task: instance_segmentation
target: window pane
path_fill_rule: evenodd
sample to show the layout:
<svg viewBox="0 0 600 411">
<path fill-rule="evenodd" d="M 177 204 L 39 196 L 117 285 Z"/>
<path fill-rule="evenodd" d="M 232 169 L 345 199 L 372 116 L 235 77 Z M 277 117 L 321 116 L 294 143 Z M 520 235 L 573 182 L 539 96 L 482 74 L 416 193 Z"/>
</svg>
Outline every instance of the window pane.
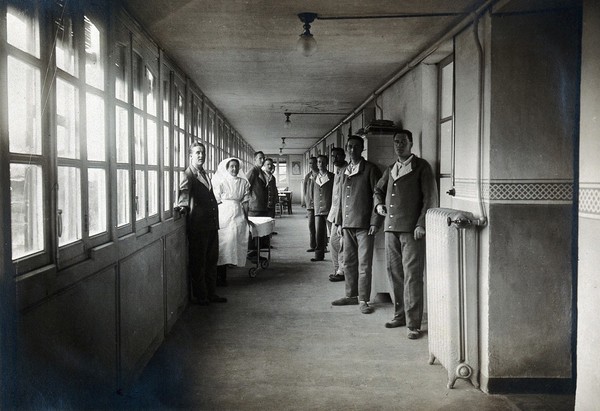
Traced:
<svg viewBox="0 0 600 411">
<path fill-rule="evenodd" d="M 164 211 L 166 212 L 171 210 L 171 191 L 170 180 L 169 175 L 170 177 L 170 171 L 164 171 L 163 173 L 164 195 Z"/>
<path fill-rule="evenodd" d="M 163 128 L 163 164 L 166 166 L 170 166 L 170 142 L 169 127 L 165 125 Z"/>
<path fill-rule="evenodd" d="M 88 169 L 88 185 L 89 207 L 89 235 L 91 236 L 108 231 L 107 230 L 107 216 L 106 212 L 107 208 L 106 172 L 104 169 L 103 169 Z"/>
<path fill-rule="evenodd" d="M 34 56 L 39 58 L 39 27 L 37 19 L 33 14 L 33 10 L 20 10 L 12 6 L 8 6 L 7 11 L 7 39 L 8 43 Z M 9 76 L 10 79 L 14 78 Z"/>
<path fill-rule="evenodd" d="M 117 218 L 117 225 L 120 226 L 130 223 L 130 184 L 129 171 L 124 169 L 117 169 L 117 209 L 118 213 Z"/>
<path fill-rule="evenodd" d="M 42 251 L 44 247 L 43 241 L 44 233 L 44 207 L 42 190 L 43 184 L 41 166 L 21 164 L 10 164 L 10 179 L 12 239 L 12 258 L 17 259 L 36 252 Z"/>
<path fill-rule="evenodd" d="M 452 120 L 445 122 L 441 124 L 440 143 L 440 174 L 451 174 L 452 170 Z"/>
<path fill-rule="evenodd" d="M 116 143 L 117 163 L 129 163 L 129 147 L 128 128 L 129 130 L 128 121 L 128 110 L 119 106 L 116 106 Z"/>
<path fill-rule="evenodd" d="M 86 81 L 88 84 L 100 89 L 104 89 L 104 63 L 103 58 L 104 54 L 102 38 L 104 33 L 101 33 L 90 17 L 84 15 L 85 31 L 86 77 Z"/>
<path fill-rule="evenodd" d="M 106 160 L 105 149 L 105 127 L 104 104 L 104 100 L 100 97 L 89 92 L 87 95 L 86 115 L 87 139 L 87 157 L 89 160 L 104 161 Z"/>
<path fill-rule="evenodd" d="M 142 219 L 146 217 L 146 195 L 145 178 L 145 174 L 144 170 L 136 170 L 135 174 L 136 182 L 135 186 L 136 188 L 136 220 Z"/>
<path fill-rule="evenodd" d="M 138 114 L 134 114 L 134 134 L 135 152 L 134 150 L 136 164 L 145 164 L 145 156 L 144 133 L 144 128 L 143 117 Z"/>
<path fill-rule="evenodd" d="M 41 96 L 40 73 L 37 68 L 21 62 L 9 56 L 7 60 L 8 64 L 8 97 L 9 137 L 10 141 L 9 146 L 12 153 L 41 154 Z"/>
<path fill-rule="evenodd" d="M 56 80 L 56 98 L 57 102 L 56 107 L 57 143 L 57 154 L 60 157 L 73 158 L 79 158 L 80 153 L 79 126 L 79 114 L 78 91 L 76 87 L 60 79 Z"/>
<path fill-rule="evenodd" d="M 148 114 L 155 116 L 157 111 L 157 96 L 158 90 L 157 77 L 146 67 L 145 72 L 147 85 L 146 94 L 146 110 Z"/>
<path fill-rule="evenodd" d="M 441 117 L 444 118 L 452 116 L 453 107 L 452 103 L 453 99 L 453 63 L 451 63 L 442 68 L 442 69 L 441 110 Z"/>
<path fill-rule="evenodd" d="M 185 167 L 186 165 L 186 158 L 188 149 L 185 140 L 185 134 L 182 130 L 179 133 L 179 144 L 180 148 L 179 153 L 179 167 Z"/>
<path fill-rule="evenodd" d="M 163 81 L 163 109 L 162 107 L 163 113 L 163 120 L 166 122 L 170 122 L 169 118 L 170 96 L 170 82 L 168 79 Z"/>
<path fill-rule="evenodd" d="M 148 173 L 148 215 L 151 216 L 156 215 L 158 212 L 159 204 L 158 206 L 159 201 L 158 178 L 158 172 L 154 170 L 150 170 Z"/>
<path fill-rule="evenodd" d="M 74 76 L 77 76 L 78 69 L 76 65 L 76 51 L 72 19 L 66 12 L 62 11 L 60 23 L 56 25 L 57 28 L 55 53 L 56 55 L 56 66 Z"/>
<path fill-rule="evenodd" d="M 117 48 L 116 52 L 115 61 L 116 70 L 115 93 L 116 98 L 124 102 L 128 102 L 128 77 L 127 73 L 128 69 L 127 65 L 128 57 L 127 59 L 128 45 L 120 43 L 115 47 Z"/>
<path fill-rule="evenodd" d="M 184 98 L 182 94 L 178 92 L 178 119 L 177 124 L 180 128 L 184 128 L 185 127 L 184 118 Z"/>
<path fill-rule="evenodd" d="M 156 122 L 151 120 L 147 120 L 147 137 L 148 159 L 148 165 L 158 165 L 158 144 L 157 127 Z"/>
<path fill-rule="evenodd" d="M 81 215 L 81 193 L 80 172 L 79 168 L 58 166 L 58 186 L 59 242 L 60 246 L 71 243 L 82 238 Z"/>
<path fill-rule="evenodd" d="M 133 86 L 134 102 L 134 106 L 140 109 L 143 109 L 143 93 L 144 71 L 144 66 L 142 57 L 138 54 L 134 52 L 133 55 Z"/>
</svg>

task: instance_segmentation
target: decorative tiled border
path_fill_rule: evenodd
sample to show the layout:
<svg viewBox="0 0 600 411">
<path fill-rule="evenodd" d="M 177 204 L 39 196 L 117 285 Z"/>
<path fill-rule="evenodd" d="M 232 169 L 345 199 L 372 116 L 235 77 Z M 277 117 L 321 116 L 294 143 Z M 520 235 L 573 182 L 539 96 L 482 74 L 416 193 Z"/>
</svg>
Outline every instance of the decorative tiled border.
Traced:
<svg viewBox="0 0 600 411">
<path fill-rule="evenodd" d="M 597 219 L 600 218 L 600 187 L 598 184 L 594 185 L 591 184 L 581 183 L 579 191 L 579 211 L 580 215 L 590 217 Z"/>
<path fill-rule="evenodd" d="M 521 181 L 507 180 L 493 180 L 492 182 L 484 181 L 482 185 L 482 195 L 485 201 L 492 203 L 517 203 L 524 204 L 533 203 L 556 204 L 567 204 L 573 202 L 573 183 L 570 181 L 545 181 L 525 180 Z M 456 198 L 471 200 L 476 199 L 477 195 L 477 182 L 473 179 L 457 179 L 455 182 Z"/>
<path fill-rule="evenodd" d="M 534 202 L 541 201 L 572 202 L 573 198 L 573 186 L 572 182 L 504 182 L 499 183 L 493 181 L 490 185 L 489 199 L 492 201 L 530 201 Z"/>
</svg>

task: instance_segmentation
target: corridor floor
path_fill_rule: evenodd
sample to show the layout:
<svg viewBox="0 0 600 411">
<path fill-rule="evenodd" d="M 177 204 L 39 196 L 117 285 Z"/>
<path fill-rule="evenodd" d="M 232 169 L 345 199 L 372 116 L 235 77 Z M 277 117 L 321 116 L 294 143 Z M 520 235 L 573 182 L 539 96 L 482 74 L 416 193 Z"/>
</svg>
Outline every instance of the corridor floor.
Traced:
<svg viewBox="0 0 600 411">
<path fill-rule="evenodd" d="M 270 268 L 258 272 L 256 278 L 248 278 L 248 268 L 229 269 L 229 286 L 218 289 L 219 294 L 228 298 L 228 303 L 188 307 L 136 383 L 122 398 L 121 407 L 144 409 L 239 410 L 573 410 L 573 397 L 528 395 L 510 396 L 486 395 L 461 379 L 452 390 L 446 389 L 447 373 L 441 365 L 428 365 L 427 334 L 415 342 L 407 339 L 406 328 L 386 329 L 383 324 L 392 318 L 392 303 L 375 303 L 375 314 L 361 315 L 357 306 L 333 307 L 329 302 L 344 295 L 344 283 L 331 283 L 326 278 L 332 271 L 329 253 L 324 262 L 310 262 L 311 253 L 307 253 L 307 222 L 302 209 L 297 208 L 295 214 L 277 217 Z"/>
</svg>

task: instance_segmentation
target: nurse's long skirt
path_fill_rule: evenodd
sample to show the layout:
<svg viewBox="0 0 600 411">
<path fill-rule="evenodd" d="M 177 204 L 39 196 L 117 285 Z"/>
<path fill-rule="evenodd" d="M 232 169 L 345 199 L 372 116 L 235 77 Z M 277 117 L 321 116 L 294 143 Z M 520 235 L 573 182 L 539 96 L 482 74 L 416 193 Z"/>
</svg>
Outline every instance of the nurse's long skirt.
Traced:
<svg viewBox="0 0 600 411">
<path fill-rule="evenodd" d="M 241 202 L 234 200 L 223 200 L 219 207 L 219 224 L 220 228 L 218 232 L 219 240 L 219 254 L 218 265 L 233 264 L 241 267 L 245 266 L 247 257 L 249 228 L 243 213 Z"/>
</svg>

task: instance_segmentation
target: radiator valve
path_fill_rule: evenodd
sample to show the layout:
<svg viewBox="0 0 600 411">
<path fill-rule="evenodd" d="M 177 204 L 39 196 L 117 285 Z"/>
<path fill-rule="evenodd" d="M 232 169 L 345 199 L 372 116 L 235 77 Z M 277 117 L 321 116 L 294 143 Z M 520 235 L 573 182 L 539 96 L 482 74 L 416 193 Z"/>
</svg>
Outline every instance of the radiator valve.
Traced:
<svg viewBox="0 0 600 411">
<path fill-rule="evenodd" d="M 470 213 L 464 213 L 460 212 L 448 217 L 447 218 L 447 226 L 453 226 L 458 229 L 462 229 L 467 228 L 474 226 L 486 226 L 487 220 L 485 217 L 480 219 L 476 218 Z"/>
<path fill-rule="evenodd" d="M 448 226 L 453 226 L 459 229 L 467 228 L 473 225 L 475 225 L 474 224 L 473 220 L 462 215 L 457 215 L 453 220 L 451 216 L 447 218 L 447 222 Z"/>
</svg>

